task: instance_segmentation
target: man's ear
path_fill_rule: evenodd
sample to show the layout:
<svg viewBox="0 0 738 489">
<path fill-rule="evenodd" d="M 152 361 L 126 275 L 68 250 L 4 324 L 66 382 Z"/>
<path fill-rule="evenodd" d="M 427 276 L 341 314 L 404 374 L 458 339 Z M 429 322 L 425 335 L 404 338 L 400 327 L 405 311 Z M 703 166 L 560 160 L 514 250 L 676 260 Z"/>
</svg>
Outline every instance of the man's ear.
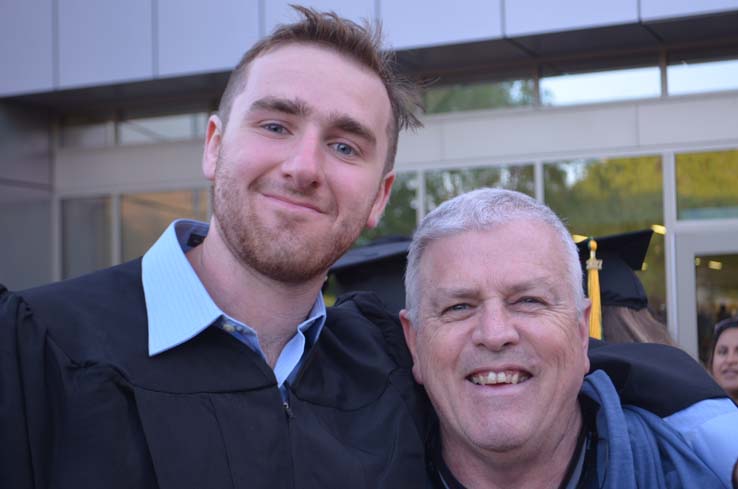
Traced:
<svg viewBox="0 0 738 489">
<path fill-rule="evenodd" d="M 366 224 L 367 228 L 372 229 L 376 227 L 379 223 L 389 198 L 394 180 L 396 175 L 393 170 L 384 175 L 382 180 L 376 197 Z"/>
<path fill-rule="evenodd" d="M 218 116 L 213 113 L 208 121 L 202 164 L 203 175 L 210 181 L 214 181 L 217 162 L 220 152 L 222 137 L 222 123 Z"/>
<path fill-rule="evenodd" d="M 581 347 L 583 352 L 585 364 L 585 370 L 584 374 L 586 375 L 590 368 L 590 364 L 588 355 L 589 337 L 589 321 L 591 306 L 591 301 L 586 298 L 587 304 L 577 321 L 578 339 L 581 343 Z"/>
<path fill-rule="evenodd" d="M 412 369 L 414 378 L 418 384 L 423 384 L 422 373 L 419 367 L 419 363 L 417 357 L 417 330 L 412 324 L 407 309 L 400 310 L 400 318 L 406 343 L 412 357 L 413 363 L 413 367 Z"/>
</svg>

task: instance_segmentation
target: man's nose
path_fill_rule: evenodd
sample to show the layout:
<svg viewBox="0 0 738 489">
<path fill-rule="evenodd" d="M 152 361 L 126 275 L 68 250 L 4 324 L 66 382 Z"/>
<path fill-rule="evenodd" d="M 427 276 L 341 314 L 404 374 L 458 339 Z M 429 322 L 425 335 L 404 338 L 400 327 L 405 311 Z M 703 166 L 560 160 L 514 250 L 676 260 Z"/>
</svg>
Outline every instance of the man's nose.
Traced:
<svg viewBox="0 0 738 489">
<path fill-rule="evenodd" d="M 324 148 L 320 136 L 316 133 L 311 131 L 307 131 L 297 140 L 289 157 L 283 162 L 281 167 L 283 175 L 291 181 L 296 188 L 306 190 L 320 186 L 323 178 Z"/>
<path fill-rule="evenodd" d="M 472 339 L 475 345 L 483 347 L 492 351 L 500 351 L 506 347 L 519 343 L 520 336 L 513 317 L 506 309 L 504 305 L 486 304 L 482 308 L 481 313 L 478 317 L 478 321 L 472 333 Z"/>
</svg>

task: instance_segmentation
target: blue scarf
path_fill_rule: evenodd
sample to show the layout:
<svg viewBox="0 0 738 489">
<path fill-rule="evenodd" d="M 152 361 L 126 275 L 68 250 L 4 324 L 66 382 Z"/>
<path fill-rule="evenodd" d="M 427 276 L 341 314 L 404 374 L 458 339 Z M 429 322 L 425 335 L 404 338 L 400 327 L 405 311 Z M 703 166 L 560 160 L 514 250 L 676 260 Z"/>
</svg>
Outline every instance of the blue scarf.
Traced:
<svg viewBox="0 0 738 489">
<path fill-rule="evenodd" d="M 657 415 L 634 406 L 622 406 L 618 395 L 609 377 L 600 369 L 585 377 L 581 392 L 601 406 L 596 417 L 598 439 L 597 452 L 600 487 L 607 489 L 634 489 L 689 488 L 708 489 L 724 487 L 717 475 L 702 463 L 680 435 Z"/>
</svg>

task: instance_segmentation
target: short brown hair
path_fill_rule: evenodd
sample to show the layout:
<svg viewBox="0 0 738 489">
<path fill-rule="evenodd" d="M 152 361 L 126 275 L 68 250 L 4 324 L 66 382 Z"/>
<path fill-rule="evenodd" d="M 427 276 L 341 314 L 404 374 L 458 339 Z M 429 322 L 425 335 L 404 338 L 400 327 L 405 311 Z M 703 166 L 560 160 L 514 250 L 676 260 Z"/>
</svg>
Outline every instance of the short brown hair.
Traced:
<svg viewBox="0 0 738 489">
<path fill-rule="evenodd" d="M 225 127 L 235 98 L 243 91 L 246 85 L 248 66 L 257 57 L 277 47 L 291 43 L 313 43 L 326 46 L 352 58 L 367 67 L 381 79 L 387 91 L 392 111 L 392 119 L 387 130 L 389 146 L 385 166 L 385 173 L 392 169 L 397 149 L 398 138 L 400 130 L 408 128 L 414 129 L 423 126 L 413 111 L 421 106 L 418 86 L 399 74 L 392 51 L 381 51 L 381 27 L 378 23 L 371 25 L 367 21 L 363 27 L 332 12 L 319 12 L 313 9 L 294 5 L 290 5 L 303 16 L 302 20 L 295 23 L 278 26 L 271 35 L 261 40 L 246 52 L 231 74 L 221 99 L 218 114 Z"/>
</svg>

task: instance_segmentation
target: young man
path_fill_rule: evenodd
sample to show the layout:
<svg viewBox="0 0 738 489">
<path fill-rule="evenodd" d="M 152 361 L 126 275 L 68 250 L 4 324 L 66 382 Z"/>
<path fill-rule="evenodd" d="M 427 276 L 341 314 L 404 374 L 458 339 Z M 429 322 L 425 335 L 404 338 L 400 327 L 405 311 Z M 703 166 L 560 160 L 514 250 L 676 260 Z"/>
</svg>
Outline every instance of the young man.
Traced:
<svg viewBox="0 0 738 489">
<path fill-rule="evenodd" d="M 14 294 L 2 293 L 0 307 L 0 435 L 8 450 L 0 459 L 0 478 L 4 487 L 163 487 L 335 488 L 342 487 L 424 487 L 423 437 L 416 426 L 415 389 L 408 369 L 387 339 L 400 330 L 383 331 L 381 317 L 371 323 L 351 301 L 326 313 L 320 292 L 327 269 L 355 240 L 364 227 L 378 224 L 394 179 L 393 164 L 400 129 L 420 125 L 413 114 L 415 93 L 392 69 L 375 33 L 335 16 L 298 7 L 302 21 L 282 27 L 253 47 L 234 70 L 217 113 L 208 120 L 202 171 L 213 184 L 213 216 L 210 224 L 176 220 L 142 259 L 76 279 Z"/>
</svg>

